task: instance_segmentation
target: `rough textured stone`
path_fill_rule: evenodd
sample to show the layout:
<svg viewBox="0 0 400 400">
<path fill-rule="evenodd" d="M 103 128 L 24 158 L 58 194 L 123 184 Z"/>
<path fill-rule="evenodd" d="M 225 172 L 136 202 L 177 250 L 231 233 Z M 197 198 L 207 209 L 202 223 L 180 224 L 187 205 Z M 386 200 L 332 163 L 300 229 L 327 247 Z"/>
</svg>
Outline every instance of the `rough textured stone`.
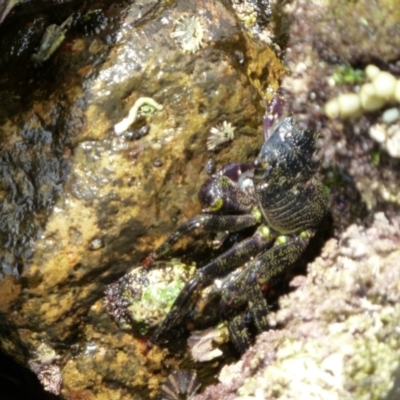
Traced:
<svg viewBox="0 0 400 400">
<path fill-rule="evenodd" d="M 266 10 L 264 1 L 248 10 L 240 8 L 238 20 L 226 1 L 204 0 L 151 1 L 140 4 L 106 2 L 81 8 L 63 44 L 45 64 L 35 69 L 30 59 L 47 25 L 64 21 L 74 9 L 65 7 L 58 13 L 43 13 L 14 25 L 5 20 L 0 27 L 0 92 L 6 101 L 1 110 L 0 186 L 2 234 L 0 297 L 1 348 L 34 370 L 46 388 L 68 399 L 138 399 L 158 396 L 161 380 L 180 363 L 165 350 L 155 348 L 144 358 L 144 341 L 120 330 L 106 313 L 101 299 L 105 285 L 115 281 L 158 245 L 175 226 L 200 210 L 195 193 L 206 174 L 203 168 L 211 155 L 220 164 L 254 158 L 261 143 L 262 100 L 276 86 L 283 71 L 278 59 L 265 42 L 272 38 L 275 27 L 275 50 L 281 46 L 289 73 L 282 82 L 288 98 L 288 111 L 301 125 L 321 130 L 322 171 L 329 194 L 335 237 L 327 242 L 320 257 L 310 265 L 307 277 L 299 276 L 291 282 L 296 290 L 281 299 L 281 311 L 269 315 L 272 330 L 259 336 L 256 344 L 239 362 L 221 370 L 220 384 L 209 388 L 198 398 L 298 398 L 299 390 L 324 398 L 378 398 L 382 392 L 395 399 L 398 388 L 399 337 L 394 325 L 398 319 L 399 278 L 395 263 L 399 256 L 399 204 L 399 164 L 369 139 L 368 129 L 381 118 L 377 112 L 352 121 L 326 120 L 321 110 L 328 99 L 356 88 L 358 82 L 331 85 L 339 61 L 354 68 L 372 60 L 398 76 L 398 16 L 389 0 L 371 12 L 369 1 L 349 2 L 292 1 L 286 8 L 285 18 L 272 6 L 273 21 L 267 33 L 261 31 L 268 21 L 259 19 L 260 11 Z M 141 115 L 127 134 L 115 135 L 114 129 L 140 97 L 151 97 L 164 108 Z M 185 18 L 199 18 L 203 41 L 195 51 L 186 52 L 175 33 Z M 210 129 L 226 120 L 235 127 L 235 139 L 215 154 L 206 151 Z M 359 18 L 363 10 L 370 29 L 367 33 Z M 245 33 L 238 21 L 242 21 L 252 34 Z M 148 125 L 147 136 L 140 133 Z M 3 40 L 2 31 L 11 34 Z M 300 374 L 306 367 L 311 373 Z"/>
<path fill-rule="evenodd" d="M 218 0 L 192 1 L 133 3 L 104 3 L 100 9 L 94 5 L 81 8 L 63 44 L 46 63 L 35 69 L 29 58 L 48 24 L 63 21 L 72 10 L 66 9 L 59 15 L 33 18 L 33 34 L 25 30 L 30 17 L 11 31 L 26 39 L 27 45 L 17 54 L 7 47 L 11 40 L 1 42 L 5 56 L 0 63 L 0 69 L 10 75 L 10 82 L 1 82 L 1 96 L 11 100 L 1 111 L 1 190 L 3 232 L 2 236 L 0 297 L 1 319 L 0 347 L 36 372 L 47 389 L 71 399 L 83 398 L 132 399 L 154 396 L 159 392 L 159 379 L 168 372 L 161 371 L 164 352 L 156 349 L 146 358 L 142 355 L 144 341 L 120 331 L 105 311 L 102 301 L 104 287 L 141 261 L 176 223 L 200 211 L 196 195 L 200 182 L 207 176 L 203 168 L 211 155 L 219 165 L 254 157 L 262 141 L 261 122 L 263 111 L 260 101 L 268 85 L 277 87 L 276 79 L 283 69 L 272 50 L 261 46 L 242 31 L 230 9 Z M 205 37 L 197 52 L 186 53 L 172 35 L 183 15 L 200 18 Z M 114 125 L 123 119 L 137 100 L 148 96 L 162 105 L 162 109 L 140 116 L 128 134 L 116 135 Z M 235 140 L 217 153 L 207 153 L 206 144 L 210 129 L 225 120 L 235 126 Z M 26 64 L 27 68 L 20 70 L 19 79 L 9 69 L 14 65 Z M 136 131 L 148 125 L 149 133 L 135 140 Z"/>
</svg>

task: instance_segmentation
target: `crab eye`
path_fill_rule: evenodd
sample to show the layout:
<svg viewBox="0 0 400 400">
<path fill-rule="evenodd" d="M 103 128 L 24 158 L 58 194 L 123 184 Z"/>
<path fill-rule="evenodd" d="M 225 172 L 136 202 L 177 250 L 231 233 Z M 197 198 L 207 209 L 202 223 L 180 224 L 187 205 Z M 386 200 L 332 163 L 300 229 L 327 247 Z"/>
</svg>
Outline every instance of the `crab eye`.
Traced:
<svg viewBox="0 0 400 400">
<path fill-rule="evenodd" d="M 254 175 L 255 179 L 262 180 L 266 180 L 269 176 L 272 171 L 272 165 L 271 167 L 270 165 L 265 168 L 259 169 L 260 170 L 255 170 L 255 174 Z"/>
<path fill-rule="evenodd" d="M 258 159 L 255 159 L 253 164 L 254 168 L 254 178 L 259 180 L 263 180 L 267 179 L 271 172 L 274 166 L 267 162 L 263 162 L 263 161 L 257 158 Z"/>
</svg>

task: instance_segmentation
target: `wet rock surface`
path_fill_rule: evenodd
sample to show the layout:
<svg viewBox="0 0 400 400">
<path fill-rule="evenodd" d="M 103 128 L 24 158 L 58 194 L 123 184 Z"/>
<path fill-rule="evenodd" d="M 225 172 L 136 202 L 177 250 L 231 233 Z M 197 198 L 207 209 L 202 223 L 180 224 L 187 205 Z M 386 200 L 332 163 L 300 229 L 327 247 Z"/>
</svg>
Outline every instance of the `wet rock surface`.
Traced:
<svg viewBox="0 0 400 400">
<path fill-rule="evenodd" d="M 102 300 L 104 288 L 142 260 L 177 223 L 199 211 L 196 193 L 200 182 L 207 177 L 204 166 L 210 157 L 206 144 L 210 129 L 226 120 L 236 127 L 234 141 L 212 154 L 218 165 L 234 160 L 246 160 L 255 156 L 262 142 L 261 120 L 263 109 L 260 100 L 269 87 L 275 88 L 283 68 L 273 51 L 262 46 L 242 30 L 231 10 L 222 2 L 205 0 L 193 3 L 184 1 L 135 3 L 106 1 L 82 5 L 72 2 L 69 8 L 57 8 L 48 12 L 27 14 L 18 25 L 5 20 L 1 27 L 3 33 L 13 25 L 12 35 L 0 41 L 3 52 L 0 68 L 5 73 L 0 83 L 1 97 L 11 99 L 0 112 L 2 229 L 0 300 L 2 328 L 0 343 L 3 350 L 34 370 L 47 390 L 69 399 L 83 398 L 134 399 L 155 397 L 160 391 L 160 380 L 167 375 L 162 360 L 167 350 L 154 349 L 147 358 L 142 356 L 145 341 L 121 330 L 107 314 Z M 51 56 L 40 65 L 35 66 L 31 58 L 49 24 L 60 25 L 73 13 L 73 21 L 63 40 Z M 113 127 L 124 118 L 139 98 L 151 98 L 163 107 L 157 111 L 141 108 L 134 125 L 120 135 Z M 191 36 L 173 35 L 186 17 L 197 18 L 204 38 L 194 51 L 182 46 L 182 40 L 191 40 Z"/>
</svg>

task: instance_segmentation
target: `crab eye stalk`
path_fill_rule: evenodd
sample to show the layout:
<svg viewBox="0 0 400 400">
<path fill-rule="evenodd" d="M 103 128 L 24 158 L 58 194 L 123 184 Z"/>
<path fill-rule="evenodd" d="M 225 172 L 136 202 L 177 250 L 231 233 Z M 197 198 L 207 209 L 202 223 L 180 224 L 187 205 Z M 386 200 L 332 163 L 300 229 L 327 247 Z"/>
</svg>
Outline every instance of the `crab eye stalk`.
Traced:
<svg viewBox="0 0 400 400">
<path fill-rule="evenodd" d="M 253 167 L 256 169 L 260 168 L 261 166 L 261 162 L 259 158 L 256 158 L 253 163 Z"/>
</svg>

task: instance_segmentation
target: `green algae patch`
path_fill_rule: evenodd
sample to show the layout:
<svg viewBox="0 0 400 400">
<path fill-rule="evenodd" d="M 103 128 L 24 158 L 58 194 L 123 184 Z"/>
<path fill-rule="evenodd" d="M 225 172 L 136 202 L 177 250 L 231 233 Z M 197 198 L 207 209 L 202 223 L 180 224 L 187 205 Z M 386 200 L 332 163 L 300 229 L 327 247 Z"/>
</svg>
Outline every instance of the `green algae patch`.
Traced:
<svg viewBox="0 0 400 400">
<path fill-rule="evenodd" d="M 195 264 L 187 265 L 175 259 L 165 262 L 161 262 L 155 263 L 154 267 L 150 269 L 143 267 L 139 267 L 134 269 L 106 289 L 106 305 L 109 312 L 114 318 L 121 329 L 135 332 L 140 335 L 144 335 L 148 334 L 149 329 L 156 327 L 165 317 L 184 285 L 190 278 L 193 274 L 195 270 Z"/>
</svg>

